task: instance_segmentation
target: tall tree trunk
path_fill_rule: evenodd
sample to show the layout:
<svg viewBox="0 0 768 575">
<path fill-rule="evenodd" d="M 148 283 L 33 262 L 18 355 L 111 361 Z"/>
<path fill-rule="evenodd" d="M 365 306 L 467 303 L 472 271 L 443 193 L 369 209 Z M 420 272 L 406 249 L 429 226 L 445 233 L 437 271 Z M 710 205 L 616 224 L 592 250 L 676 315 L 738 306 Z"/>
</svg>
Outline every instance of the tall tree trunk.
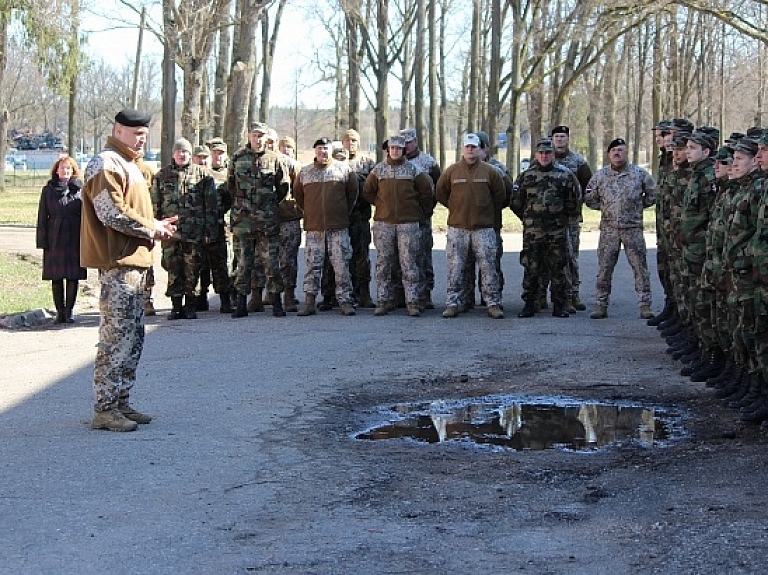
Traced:
<svg viewBox="0 0 768 575">
<path fill-rule="evenodd" d="M 175 52 L 176 42 L 174 38 L 177 31 L 173 12 L 174 8 L 172 0 L 163 0 L 163 8 L 164 30 L 166 40 L 164 43 L 162 69 L 162 117 L 161 140 L 161 161 L 162 165 L 170 164 L 172 156 L 172 149 L 176 134 L 176 100 L 177 96 Z"/>
<path fill-rule="evenodd" d="M 425 49 L 426 21 L 425 4 L 425 0 L 416 0 L 416 30 L 415 61 L 413 82 L 414 86 L 414 119 L 418 137 L 420 142 L 424 142 L 426 134 L 425 114 L 424 81 L 425 59 L 424 61 Z"/>
<path fill-rule="evenodd" d="M 437 0 L 429 0 L 429 6 L 428 24 L 429 42 L 428 60 L 429 88 L 429 116 L 428 137 L 425 142 L 425 148 L 430 150 L 433 155 L 438 156 L 436 150 L 440 148 L 438 141 L 439 117 L 439 98 L 436 60 L 438 56 L 437 51 L 437 23 L 435 17 Z"/>
<path fill-rule="evenodd" d="M 438 117 L 439 157 L 439 163 L 445 169 L 447 160 L 446 156 L 447 142 L 446 135 L 447 123 L 446 121 L 448 102 L 445 65 L 446 59 L 445 48 L 446 36 L 446 14 L 449 8 L 448 3 L 444 0 L 441 6 L 439 33 L 439 75 L 440 107 Z M 435 2 L 438 0 L 431 0 Z"/>
<path fill-rule="evenodd" d="M 139 34 L 136 49 L 136 55 L 134 65 L 134 71 L 130 105 L 135 109 L 138 105 L 138 93 L 139 83 L 141 64 L 143 44 L 143 37 L 146 24 L 146 7 L 142 7 L 141 12 L 140 19 Z"/>
<path fill-rule="evenodd" d="M 360 93 L 361 87 L 360 82 L 361 78 L 360 65 L 362 54 L 360 46 L 357 19 L 347 10 L 345 13 L 346 35 L 347 40 L 348 84 L 349 101 L 348 118 L 348 126 L 359 131 L 360 123 Z M 360 4 L 359 0 L 354 0 L 354 9 L 360 11 Z"/>
<path fill-rule="evenodd" d="M 219 43 L 217 57 L 217 62 L 215 71 L 213 109 L 212 108 L 213 135 L 218 138 L 223 132 L 224 117 L 226 110 L 227 88 L 227 78 L 230 65 L 231 36 L 232 32 L 230 26 L 222 26 L 219 30 Z M 227 14 L 230 10 L 231 2 L 227 4 Z"/>
<path fill-rule="evenodd" d="M 616 65 L 617 56 L 615 53 L 615 47 L 611 47 L 606 54 L 606 61 L 602 80 L 603 108 L 603 135 L 601 144 L 601 148 L 605 150 L 610 142 L 617 137 L 616 130 L 616 98 L 615 87 Z"/>
<path fill-rule="evenodd" d="M 388 48 L 388 16 L 389 0 L 377 0 L 377 54 L 376 79 L 375 129 L 377 142 L 382 142 L 388 138 L 389 111 L 388 94 L 389 61 L 387 52 Z M 383 157 L 383 151 L 377 145 L 377 157 L 380 162 Z"/>
<path fill-rule="evenodd" d="M 491 0 L 491 58 L 489 76 L 488 99 L 488 122 L 487 127 L 491 143 L 491 152 L 494 156 L 498 151 L 496 134 L 498 129 L 498 118 L 500 114 L 500 104 L 499 99 L 501 68 L 501 11 L 500 0 Z"/>
<path fill-rule="evenodd" d="M 268 10 L 264 10 L 264 18 L 262 22 L 263 30 L 263 53 L 262 82 L 261 97 L 259 109 L 259 118 L 261 122 L 266 122 L 269 116 L 272 78 L 272 73 L 274 58 L 274 54 L 283 12 L 285 6 L 286 0 L 279 0 L 274 19 L 274 24 L 270 33 L 269 25 Z"/>
<path fill-rule="evenodd" d="M 183 68 L 183 84 L 181 126 L 182 135 L 191 142 L 195 143 L 200 141 L 200 106 L 202 90 L 204 68 L 201 62 L 198 62 L 196 58 L 185 58 L 185 62 Z"/>
<path fill-rule="evenodd" d="M 472 20 L 469 61 L 469 95 L 467 107 L 467 120 L 466 124 L 467 130 L 477 130 L 478 126 L 479 100 L 480 96 L 479 91 L 481 62 L 480 59 L 480 28 L 482 5 L 482 0 L 473 0 Z"/>
<path fill-rule="evenodd" d="M 9 14 L 5 11 L 0 11 L 0 86 L 5 86 L 5 79 L 7 63 L 8 45 L 8 36 Z M 6 101 L 2 91 L 0 91 L 0 133 L 4 134 L 8 134 L 9 118 L 9 114 Z M 5 191 L 5 162 L 0 162 L 0 192 Z M 7 149 L 7 139 L 3 136 L 0 140 L 0 156 L 5 157 Z"/>
</svg>

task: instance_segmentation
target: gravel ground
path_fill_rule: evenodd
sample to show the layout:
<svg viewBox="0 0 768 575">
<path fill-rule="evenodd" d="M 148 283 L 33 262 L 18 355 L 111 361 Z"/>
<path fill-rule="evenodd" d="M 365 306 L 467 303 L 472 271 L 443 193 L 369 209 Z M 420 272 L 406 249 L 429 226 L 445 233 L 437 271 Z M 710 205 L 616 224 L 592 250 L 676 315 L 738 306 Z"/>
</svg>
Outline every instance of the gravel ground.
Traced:
<svg viewBox="0 0 768 575">
<path fill-rule="evenodd" d="M 479 308 L 452 321 L 440 318 L 443 305 L 414 320 L 401 311 L 379 319 L 368 309 L 349 319 L 330 311 L 311 318 L 273 318 L 267 313 L 234 320 L 217 312 L 217 302 L 196 321 L 167 322 L 162 315 L 148 320 L 148 336 L 133 397 L 137 408 L 154 413 L 155 421 L 131 434 L 90 431 L 91 379 L 99 316 L 82 301 L 75 327 L 0 331 L 0 454 L 0 573 L 127 574 L 198 573 L 202 574 L 453 573 L 523 572 L 540 574 L 691 573 L 764 573 L 768 538 L 764 480 L 765 438 L 758 427 L 744 425 L 703 387 L 679 376 L 657 331 L 639 319 L 629 268 L 622 257 L 614 279 L 615 292 L 607 320 L 590 320 L 585 311 L 561 320 L 542 312 L 527 321 L 518 319 L 521 270 L 517 262 L 519 236 L 505 242 L 505 320 L 493 321 Z M 672 409 L 686 416 L 684 438 L 651 448 L 627 439 L 605 449 L 578 452 L 559 449 L 515 451 L 460 442 L 364 441 L 353 437 L 380 419 L 381 409 L 408 402 L 458 400 L 505 395 L 635 403 Z M 586 234 L 582 244 L 582 295 L 591 302 L 596 265 L 596 234 Z M 9 252 L 30 249 L 24 233 L 1 231 L 0 242 Z M 445 260 L 440 240 L 435 252 L 438 303 L 444 295 Z"/>
</svg>

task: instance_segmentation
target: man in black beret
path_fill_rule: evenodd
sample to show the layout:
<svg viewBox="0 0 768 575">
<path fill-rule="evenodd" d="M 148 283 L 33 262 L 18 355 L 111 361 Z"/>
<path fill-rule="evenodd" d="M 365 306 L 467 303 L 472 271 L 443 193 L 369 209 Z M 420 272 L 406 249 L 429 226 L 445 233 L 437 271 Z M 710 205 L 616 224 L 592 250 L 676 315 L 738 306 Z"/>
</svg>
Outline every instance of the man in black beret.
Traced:
<svg viewBox="0 0 768 575">
<path fill-rule="evenodd" d="M 144 290 L 147 271 L 152 266 L 154 239 L 169 240 L 176 231 L 176 218 L 155 220 L 147 180 L 140 165 L 151 119 L 150 115 L 131 109 L 124 109 L 115 116 L 115 125 L 104 149 L 92 158 L 86 169 L 81 222 L 81 266 L 100 270 L 100 324 L 93 385 L 95 400 L 92 428 L 114 431 L 134 431 L 138 424 L 148 424 L 152 418 L 133 409 L 129 400 L 144 342 Z"/>
<path fill-rule="evenodd" d="M 609 163 L 594 175 L 587 186 L 585 202 L 589 208 L 601 211 L 600 234 L 598 249 L 599 268 L 596 289 L 596 308 L 590 317 L 594 319 L 601 319 L 607 316 L 613 273 L 622 245 L 633 270 L 641 317 L 648 319 L 652 318 L 650 281 L 647 263 L 646 246 L 643 234 L 643 210 L 655 204 L 656 185 L 650 174 L 639 166 L 628 163 L 628 149 L 625 139 L 616 138 L 607 147 Z"/>
</svg>

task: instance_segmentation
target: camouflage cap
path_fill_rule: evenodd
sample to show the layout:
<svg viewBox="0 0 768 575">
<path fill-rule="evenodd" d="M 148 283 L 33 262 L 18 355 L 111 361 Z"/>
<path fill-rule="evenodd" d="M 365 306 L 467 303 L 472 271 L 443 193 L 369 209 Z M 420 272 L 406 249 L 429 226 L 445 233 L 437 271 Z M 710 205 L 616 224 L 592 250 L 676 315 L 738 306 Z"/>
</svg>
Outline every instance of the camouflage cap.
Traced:
<svg viewBox="0 0 768 575">
<path fill-rule="evenodd" d="M 404 138 L 405 142 L 409 142 L 413 141 L 417 139 L 417 134 L 416 129 L 412 128 L 408 128 L 400 130 L 399 135 Z"/>
<path fill-rule="evenodd" d="M 697 130 L 692 134 L 683 137 L 687 141 L 692 141 L 697 144 L 712 151 L 717 150 L 717 142 L 708 134 L 701 130 Z M 679 136 L 676 136 L 675 139 L 676 140 Z"/>
<path fill-rule="evenodd" d="M 210 140 L 206 143 L 209 147 L 211 151 L 220 151 L 227 152 L 228 148 L 227 144 L 223 140 L 223 139 L 218 137 Z"/>
<path fill-rule="evenodd" d="M 735 144 L 743 138 L 746 137 L 746 134 L 738 132 L 732 132 L 729 137 L 725 140 L 725 143 L 730 144 Z"/>
<path fill-rule="evenodd" d="M 264 134 L 268 134 L 269 129 L 266 123 L 260 122 L 253 122 L 250 126 L 250 133 L 257 132 Z"/>
<path fill-rule="evenodd" d="M 670 129 L 675 130 L 691 133 L 694 131 L 694 127 L 693 123 L 686 119 L 682 118 L 674 118 L 671 122 Z"/>
<path fill-rule="evenodd" d="M 733 160 L 733 148 L 729 146 L 723 146 L 718 149 L 717 153 L 713 157 L 715 161 L 725 164 L 730 164 Z"/>
<path fill-rule="evenodd" d="M 673 137 L 670 145 L 674 148 L 685 148 L 689 138 L 686 134 L 680 133 L 676 133 Z"/>
<path fill-rule="evenodd" d="M 555 151 L 552 144 L 552 140 L 549 138 L 542 138 L 537 141 L 535 148 L 535 152 L 550 152 Z"/>
<path fill-rule="evenodd" d="M 193 150 L 191 143 L 187 139 L 182 137 L 175 141 L 173 145 L 172 151 L 175 152 L 179 150 L 184 150 L 192 154 Z"/>
<path fill-rule="evenodd" d="M 748 129 L 746 133 L 746 137 L 750 138 L 755 139 L 759 138 L 762 134 L 764 130 L 765 129 L 759 126 L 753 126 Z"/>
<path fill-rule="evenodd" d="M 483 131 L 478 131 L 474 133 L 479 137 L 481 144 L 480 148 L 490 148 L 490 138 L 487 132 Z"/>
<path fill-rule="evenodd" d="M 719 129 L 712 126 L 704 125 L 699 127 L 693 132 L 703 132 L 715 141 L 715 148 L 719 144 L 721 134 Z"/>
<path fill-rule="evenodd" d="M 651 129 L 656 130 L 669 131 L 670 128 L 672 124 L 671 121 L 667 120 L 661 120 Z"/>
<path fill-rule="evenodd" d="M 761 145 L 765 146 L 768 145 L 768 130 L 767 130 L 763 132 L 763 133 L 756 141 L 759 146 Z"/>
<path fill-rule="evenodd" d="M 748 137 L 745 137 L 737 144 L 733 147 L 734 153 L 739 152 L 747 154 L 753 156 L 757 155 L 758 149 L 758 145 L 756 141 Z"/>
<path fill-rule="evenodd" d="M 387 145 L 389 147 L 398 147 L 405 148 L 406 138 L 401 135 L 393 135 L 388 138 Z"/>
<path fill-rule="evenodd" d="M 210 156 L 210 151 L 208 147 L 203 145 L 199 146 L 194 147 L 193 155 L 196 156 L 202 157 L 206 157 Z"/>
</svg>

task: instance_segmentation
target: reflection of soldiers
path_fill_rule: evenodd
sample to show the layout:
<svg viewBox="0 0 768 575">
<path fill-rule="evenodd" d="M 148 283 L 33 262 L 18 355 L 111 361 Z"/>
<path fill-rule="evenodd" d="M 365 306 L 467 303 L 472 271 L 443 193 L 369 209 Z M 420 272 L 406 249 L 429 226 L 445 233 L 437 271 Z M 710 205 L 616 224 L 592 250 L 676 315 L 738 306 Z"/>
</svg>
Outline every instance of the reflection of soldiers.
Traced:
<svg viewBox="0 0 768 575">
<path fill-rule="evenodd" d="M 283 286 L 279 263 L 280 236 L 279 231 L 279 204 L 286 195 L 290 186 L 288 172 L 282 160 L 276 153 L 265 149 L 267 129 L 265 124 L 257 122 L 251 126 L 248 144 L 233 155 L 228 173 L 228 187 L 233 200 L 231 219 L 232 232 L 238 237 L 240 248 L 235 286 L 238 292 L 237 307 L 231 316 L 235 318 L 247 316 L 247 296 L 251 289 L 251 278 L 256 258 L 263 263 L 266 270 L 268 291 L 272 294 L 273 317 L 285 317 L 281 301 Z"/>
</svg>

